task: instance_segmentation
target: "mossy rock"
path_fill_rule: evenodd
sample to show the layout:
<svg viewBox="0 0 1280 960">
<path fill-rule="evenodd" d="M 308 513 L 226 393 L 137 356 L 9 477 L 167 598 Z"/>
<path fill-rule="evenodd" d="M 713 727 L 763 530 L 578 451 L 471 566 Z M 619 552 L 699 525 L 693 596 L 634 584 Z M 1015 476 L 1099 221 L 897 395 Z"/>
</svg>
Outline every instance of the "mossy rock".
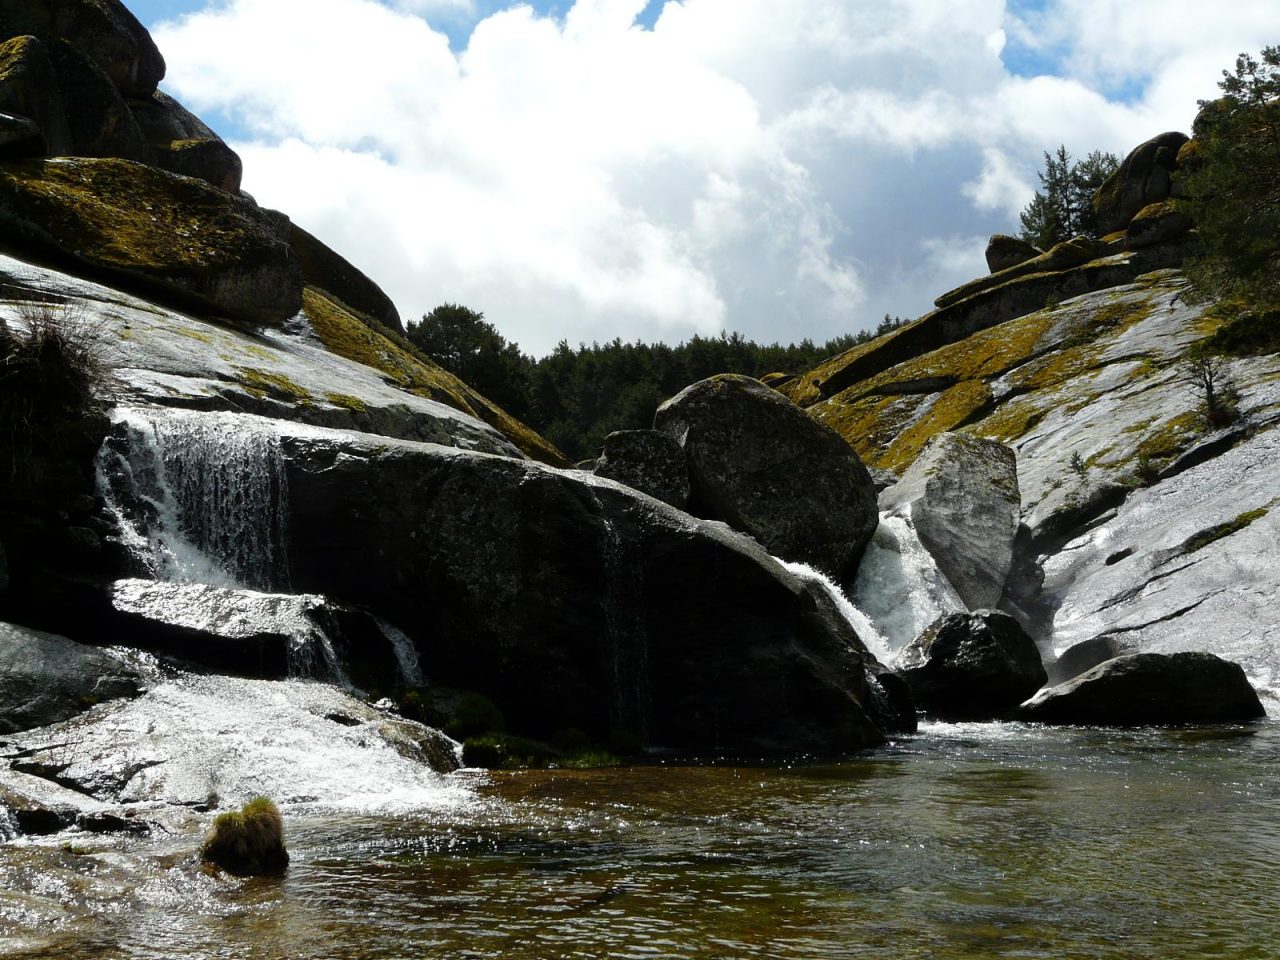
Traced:
<svg viewBox="0 0 1280 960">
<path fill-rule="evenodd" d="M 252 323 L 278 323 L 295 315 L 301 306 L 302 282 L 297 258 L 289 244 L 281 238 L 278 217 L 200 181 L 119 159 L 70 158 L 0 164 L 0 241 L 18 249 L 69 259 L 113 279 L 158 293 L 185 306 Z"/>
<path fill-rule="evenodd" d="M 220 139 L 215 137 L 211 139 L 177 140 L 153 145 L 151 155 L 154 164 L 172 173 L 202 180 L 234 196 L 240 192 L 242 173 L 242 163 L 238 155 Z"/>
<path fill-rule="evenodd" d="M 248 802 L 240 811 L 221 814 L 213 822 L 200 851 L 201 860 L 215 865 L 236 876 L 272 875 L 282 873 L 290 861 L 284 842 L 283 822 L 278 809 L 272 801 L 264 797 L 258 797 Z"/>
<path fill-rule="evenodd" d="M 413 394 L 440 402 L 477 418 L 500 432 L 529 458 L 560 467 L 569 465 L 562 453 L 533 430 L 481 395 L 412 346 L 405 338 L 382 326 L 371 318 L 358 316 L 323 291 L 309 286 L 303 294 L 303 310 L 320 340 L 331 353 L 378 370 L 397 386 Z"/>
<path fill-rule="evenodd" d="M 1002 234 L 994 234 L 989 240 L 985 253 L 985 258 L 990 271 L 994 274 L 1018 265 L 1042 255 L 1042 251 L 1028 242 L 1019 238 Z"/>
<path fill-rule="evenodd" d="M 1109 245 L 1102 241 L 1080 236 L 1054 246 L 1043 254 L 1031 247 L 1035 254 L 982 278 L 977 279 L 939 296 L 935 301 L 936 307 L 943 308 L 960 302 L 983 292 L 1006 284 L 1019 278 L 1039 274 L 1058 272 L 1082 265 L 1112 252 Z M 992 262 L 988 245 L 988 263 Z"/>
<path fill-rule="evenodd" d="M 1137 213 L 1148 205 L 1169 199 L 1179 152 L 1189 138 L 1185 134 L 1174 131 L 1161 134 L 1136 147 L 1125 159 L 1120 166 L 1095 193 L 1093 204 L 1100 232 L 1107 233 L 1125 228 Z"/>
<path fill-rule="evenodd" d="M 405 333 L 397 307 L 378 285 L 356 267 L 313 235 L 294 224 L 291 230 L 290 240 L 299 257 L 306 283 L 322 291 L 332 300 L 342 305 L 350 312 L 368 317 L 397 334 Z"/>
<path fill-rule="evenodd" d="M 0 0 L 0 39 L 31 34 L 44 40 L 62 39 L 68 41 L 95 63 L 111 80 L 114 86 L 127 96 L 150 97 L 165 74 L 165 62 L 146 29 L 119 0 Z"/>
<path fill-rule="evenodd" d="M 1193 228 L 1194 222 L 1177 200 L 1168 200 L 1146 206 L 1136 214 L 1125 230 L 1125 247 L 1131 249 L 1151 246 L 1182 238 Z"/>
</svg>

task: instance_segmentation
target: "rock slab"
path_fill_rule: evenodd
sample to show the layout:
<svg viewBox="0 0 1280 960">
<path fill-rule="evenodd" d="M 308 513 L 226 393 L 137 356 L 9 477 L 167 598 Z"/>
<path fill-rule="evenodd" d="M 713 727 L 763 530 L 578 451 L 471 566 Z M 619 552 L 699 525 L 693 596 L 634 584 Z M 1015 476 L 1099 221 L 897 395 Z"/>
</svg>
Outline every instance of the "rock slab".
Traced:
<svg viewBox="0 0 1280 960">
<path fill-rule="evenodd" d="M 55 723 L 74 716 L 97 702 L 138 695 L 140 676 L 111 653 L 77 643 L 67 638 L 0 622 L 0 733 L 10 733 Z"/>
<path fill-rule="evenodd" d="M 926 713 L 947 720 L 989 720 L 1005 716 L 1044 684 L 1048 678 L 1036 645 L 1012 616 L 996 610 L 982 610 L 966 614 L 951 614 L 940 618 L 900 653 L 893 666 L 907 684 L 916 703 Z"/>
<path fill-rule="evenodd" d="M 1016 457 L 1012 449 L 1000 442 L 952 431 L 933 438 L 897 484 L 881 493 L 880 508 L 886 512 L 910 516 L 922 543 L 970 610 L 993 607 L 1000 601 L 1013 559 L 1013 546 L 1018 526 L 1020 502 Z"/>
<path fill-rule="evenodd" d="M 654 427 L 682 444 L 689 467 L 692 490 L 691 512 L 724 522 L 758 540 L 769 552 L 785 559 L 807 563 L 839 579 L 853 572 L 878 523 L 875 488 L 871 476 L 849 444 L 832 429 L 814 420 L 777 392 L 754 379 L 737 375 L 721 375 L 695 383 L 661 405 L 655 415 Z"/>
<path fill-rule="evenodd" d="M 1164 725 L 1247 722 L 1263 717 L 1266 712 L 1240 666 L 1209 653 L 1183 652 L 1171 654 L 1139 653 L 1113 658 L 1066 682 L 1044 690 L 1021 707 L 1018 718 L 1041 723 L 1116 726 Z"/>
</svg>

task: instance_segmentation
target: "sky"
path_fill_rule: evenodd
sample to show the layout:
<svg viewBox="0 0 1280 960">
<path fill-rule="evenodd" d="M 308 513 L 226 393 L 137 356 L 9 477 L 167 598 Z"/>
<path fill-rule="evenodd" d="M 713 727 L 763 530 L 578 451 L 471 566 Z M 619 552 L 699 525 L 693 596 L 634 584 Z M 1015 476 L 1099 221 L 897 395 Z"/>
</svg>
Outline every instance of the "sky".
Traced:
<svg viewBox="0 0 1280 960">
<path fill-rule="evenodd" d="M 152 32 L 169 65 L 163 88 L 212 125 L 243 156 L 246 190 L 320 237 L 380 283 L 410 322 L 444 301 L 476 308 L 525 351 L 540 356 L 565 341 L 665 340 L 736 330 L 763 342 L 827 339 L 874 326 L 885 315 L 916 317 L 941 293 L 986 271 L 983 252 L 990 233 L 1017 231 L 1018 212 L 1031 199 L 1044 152 L 1063 144 L 1077 158 L 1097 148 L 1121 155 L 1166 129 L 1189 130 L 1199 99 L 1210 98 L 1237 54 L 1280 41 L 1280 3 L 1270 0 L 807 0 L 337 0 L 125 0 Z"/>
</svg>

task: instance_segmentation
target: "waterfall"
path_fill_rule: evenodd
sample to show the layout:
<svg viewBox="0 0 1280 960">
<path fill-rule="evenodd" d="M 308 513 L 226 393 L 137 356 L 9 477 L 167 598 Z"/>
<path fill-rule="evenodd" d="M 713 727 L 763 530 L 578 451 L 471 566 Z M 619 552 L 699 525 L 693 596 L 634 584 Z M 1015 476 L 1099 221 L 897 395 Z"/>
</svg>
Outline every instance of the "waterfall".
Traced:
<svg viewBox="0 0 1280 960">
<path fill-rule="evenodd" d="M 423 686 L 424 680 L 417 651 L 413 641 L 399 629 L 382 618 L 375 618 L 375 622 L 390 645 L 399 667 L 401 683 L 408 687 Z"/>
<path fill-rule="evenodd" d="M 877 659 L 887 664 L 897 652 L 868 616 L 851 601 L 840 587 L 826 575 L 804 563 L 786 561 L 776 558 L 785 569 L 803 580 L 815 583 L 822 587 L 834 602 L 844 618 L 854 630 L 867 648 Z"/>
<path fill-rule="evenodd" d="M 853 589 L 853 600 L 887 642 L 891 658 L 942 614 L 966 611 L 966 606 L 921 543 L 909 519 L 882 514 L 880 523 L 862 559 Z"/>
<path fill-rule="evenodd" d="M 147 574 L 161 580 L 269 590 L 288 589 L 285 541 L 287 486 L 278 436 L 269 420 L 241 414 L 161 408 L 118 408 L 113 415 L 118 434 L 100 451 L 97 468 L 99 490 L 118 521 L 124 541 Z"/>
</svg>

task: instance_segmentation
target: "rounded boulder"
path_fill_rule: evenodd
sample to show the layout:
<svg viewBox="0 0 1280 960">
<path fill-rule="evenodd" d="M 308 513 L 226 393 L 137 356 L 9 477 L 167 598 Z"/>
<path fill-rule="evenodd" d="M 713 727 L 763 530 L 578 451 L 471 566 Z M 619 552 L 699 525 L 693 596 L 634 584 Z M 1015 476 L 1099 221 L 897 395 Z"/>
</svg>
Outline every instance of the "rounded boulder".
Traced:
<svg viewBox="0 0 1280 960">
<path fill-rule="evenodd" d="M 876 490 L 870 474 L 844 438 L 759 381 L 740 375 L 719 375 L 693 384 L 660 406 L 655 415 L 654 428 L 676 440 L 683 447 L 692 485 L 691 512 L 722 521 L 756 539 L 773 554 L 788 560 L 803 562 L 839 578 L 853 572 L 878 524 Z"/>
</svg>

